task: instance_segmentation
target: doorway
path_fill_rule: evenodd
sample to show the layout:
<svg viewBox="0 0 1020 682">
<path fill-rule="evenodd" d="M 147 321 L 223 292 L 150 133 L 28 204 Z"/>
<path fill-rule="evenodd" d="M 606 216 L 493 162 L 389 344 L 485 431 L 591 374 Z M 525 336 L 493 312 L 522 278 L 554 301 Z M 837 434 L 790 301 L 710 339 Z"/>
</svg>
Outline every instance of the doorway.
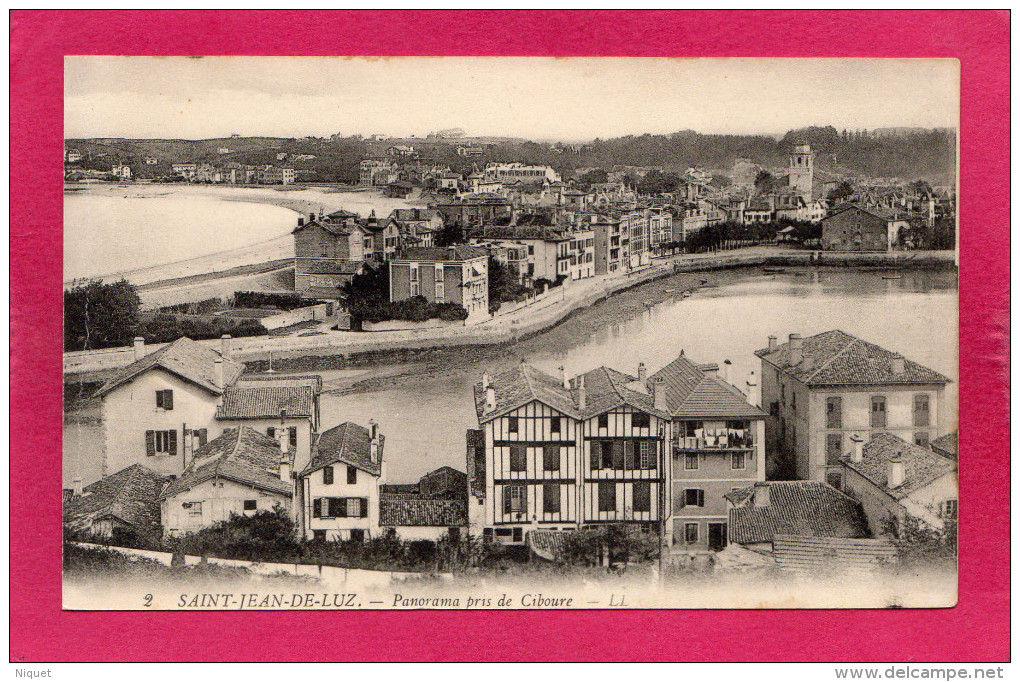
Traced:
<svg viewBox="0 0 1020 682">
<path fill-rule="evenodd" d="M 708 542 L 709 548 L 713 551 L 719 551 L 726 547 L 727 543 L 727 523 L 708 523 Z"/>
</svg>

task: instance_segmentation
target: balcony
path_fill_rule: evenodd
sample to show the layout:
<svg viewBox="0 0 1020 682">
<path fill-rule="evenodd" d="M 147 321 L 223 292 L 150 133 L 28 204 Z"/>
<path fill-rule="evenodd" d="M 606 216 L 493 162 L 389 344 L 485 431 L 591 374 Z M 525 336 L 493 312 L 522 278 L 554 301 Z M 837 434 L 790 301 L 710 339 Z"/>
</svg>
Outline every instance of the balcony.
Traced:
<svg viewBox="0 0 1020 682">
<path fill-rule="evenodd" d="M 709 434 L 699 437 L 678 437 L 676 449 L 681 452 L 696 451 L 722 451 L 745 450 L 753 449 L 755 445 L 753 435 L 750 431 L 736 432 L 731 430 L 727 433 Z"/>
</svg>

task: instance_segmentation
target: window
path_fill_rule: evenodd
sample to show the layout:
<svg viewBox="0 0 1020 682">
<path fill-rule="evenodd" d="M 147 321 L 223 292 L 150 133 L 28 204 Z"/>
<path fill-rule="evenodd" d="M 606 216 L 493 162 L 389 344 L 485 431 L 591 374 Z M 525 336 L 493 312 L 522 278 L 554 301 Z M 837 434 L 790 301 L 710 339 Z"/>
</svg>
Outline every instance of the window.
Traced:
<svg viewBox="0 0 1020 682">
<path fill-rule="evenodd" d="M 543 512 L 547 514 L 555 514 L 560 512 L 561 508 L 560 485 L 556 483 L 547 483 L 543 485 Z"/>
<path fill-rule="evenodd" d="M 323 468 L 323 484 L 329 485 L 334 483 L 334 470 L 332 466 L 328 466 Z"/>
<path fill-rule="evenodd" d="M 511 485 L 504 488 L 504 514 L 519 514 L 524 512 L 526 508 L 526 487 L 522 485 Z"/>
<path fill-rule="evenodd" d="M 616 508 L 616 486 L 615 482 L 609 481 L 600 481 L 598 484 L 598 508 L 600 512 L 615 512 Z"/>
<path fill-rule="evenodd" d="M 365 542 L 365 533 L 364 529 L 351 529 L 350 534 L 350 542 L 363 543 Z"/>
<path fill-rule="evenodd" d="M 943 504 L 943 511 L 942 515 L 944 519 L 958 519 L 958 499 L 948 499 Z"/>
<path fill-rule="evenodd" d="M 704 507 L 704 490 L 702 489 L 689 488 L 684 490 L 684 495 L 683 500 L 685 506 Z"/>
<path fill-rule="evenodd" d="M 161 408 L 167 410 L 173 410 L 173 390 L 169 389 L 156 391 L 156 404 L 157 408 Z"/>
<path fill-rule="evenodd" d="M 612 468 L 616 470 L 623 470 L 625 467 L 625 448 L 624 441 L 614 440 L 616 441 L 610 441 L 612 452 L 611 466 L 606 468 Z M 628 445 L 631 442 L 627 441 Z"/>
<path fill-rule="evenodd" d="M 826 399 L 826 416 L 827 428 L 834 429 L 842 428 L 842 401 L 841 397 L 830 397 Z"/>
<path fill-rule="evenodd" d="M 929 426 L 930 415 L 929 396 L 926 394 L 919 394 L 914 396 L 913 407 L 913 426 Z"/>
<path fill-rule="evenodd" d="M 686 544 L 695 544 L 698 542 L 699 528 L 699 524 L 695 523 L 685 523 L 684 528 L 684 536 Z"/>
<path fill-rule="evenodd" d="M 915 432 L 913 438 L 915 444 L 922 447 L 927 448 L 929 447 L 929 436 L 928 432 Z"/>
<path fill-rule="evenodd" d="M 441 281 L 435 283 L 435 296 L 436 302 L 445 302 L 445 284 Z"/>
<path fill-rule="evenodd" d="M 651 483 L 648 481 L 638 481 L 633 484 L 633 512 L 651 512 Z"/>
<path fill-rule="evenodd" d="M 589 442 L 590 454 L 590 470 L 597 470 L 601 469 L 601 441 L 593 440 Z"/>
<path fill-rule="evenodd" d="M 826 434 L 826 462 L 830 465 L 839 465 L 842 454 L 842 443 L 843 439 L 842 434 Z"/>
<path fill-rule="evenodd" d="M 297 445 L 297 427 L 288 427 L 288 439 L 290 447 L 295 448 Z"/>
<path fill-rule="evenodd" d="M 558 434 L 561 432 L 561 417 L 552 417 L 550 420 L 550 432 Z"/>
<path fill-rule="evenodd" d="M 614 441 L 605 440 L 601 442 L 601 464 L 600 468 L 605 469 L 613 469 L 613 461 Z"/>
<path fill-rule="evenodd" d="M 631 416 L 631 424 L 633 428 L 650 428 L 650 415 L 643 413 L 633 413 Z"/>
<path fill-rule="evenodd" d="M 275 438 L 276 436 L 276 428 L 274 427 L 267 427 L 266 433 L 269 438 Z"/>
<path fill-rule="evenodd" d="M 553 445 L 545 445 L 543 448 L 543 469 L 546 471 L 558 471 L 560 468 L 560 450 L 559 446 Z"/>
<path fill-rule="evenodd" d="M 420 282 L 412 281 L 410 284 L 410 296 L 420 296 Z"/>
<path fill-rule="evenodd" d="M 177 455 L 177 430 L 160 431 L 148 430 L 145 432 L 146 450 L 147 456 L 166 455 Z"/>
<path fill-rule="evenodd" d="M 357 483 L 357 475 L 358 471 L 356 467 L 349 465 L 347 467 L 347 483 L 352 485 Z"/>
<path fill-rule="evenodd" d="M 744 452 L 735 452 L 731 454 L 731 469 L 736 470 L 744 470 L 746 467 L 746 456 Z"/>
<path fill-rule="evenodd" d="M 519 445 L 512 445 L 510 448 L 510 471 L 515 472 L 522 472 L 526 471 L 526 455 L 527 451 L 525 446 Z"/>
<path fill-rule="evenodd" d="M 639 448 L 640 453 L 639 464 L 641 469 L 653 469 L 657 468 L 656 446 L 655 441 L 640 441 Z"/>
<path fill-rule="evenodd" d="M 512 542 L 523 542 L 523 529 L 519 527 L 512 528 Z"/>
<path fill-rule="evenodd" d="M 519 419 L 516 417 L 508 417 L 508 433 L 519 433 Z"/>
<path fill-rule="evenodd" d="M 189 509 L 189 516 L 194 517 L 201 517 L 203 512 L 203 502 L 191 502 Z"/>
<path fill-rule="evenodd" d="M 357 518 L 366 516 L 365 511 L 366 505 L 363 504 L 364 500 L 361 498 L 346 498 L 346 504 L 345 515 L 348 517 L 352 517 Z"/>
<path fill-rule="evenodd" d="M 886 398 L 883 396 L 873 396 L 871 399 L 871 420 L 870 422 L 872 427 L 884 428 L 887 424 L 886 413 Z"/>
<path fill-rule="evenodd" d="M 243 507 L 244 511 L 253 511 L 257 510 L 257 500 L 253 499 L 248 500 L 243 500 Z"/>
<path fill-rule="evenodd" d="M 205 445 L 208 441 L 208 430 L 205 428 L 200 428 L 202 429 L 193 430 L 193 434 L 197 435 L 199 447 Z"/>
<path fill-rule="evenodd" d="M 692 470 L 690 471 L 698 470 L 699 466 L 699 457 L 698 453 L 685 453 L 685 470 Z"/>
<path fill-rule="evenodd" d="M 598 416 L 597 425 L 599 429 L 608 429 L 608 414 L 602 414 Z"/>
</svg>

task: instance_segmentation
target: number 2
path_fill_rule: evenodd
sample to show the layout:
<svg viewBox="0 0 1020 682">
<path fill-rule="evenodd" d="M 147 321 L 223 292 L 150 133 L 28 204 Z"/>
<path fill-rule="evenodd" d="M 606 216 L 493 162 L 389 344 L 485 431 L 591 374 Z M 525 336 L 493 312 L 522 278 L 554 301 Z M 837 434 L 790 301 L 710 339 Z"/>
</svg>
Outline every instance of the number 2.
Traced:
<svg viewBox="0 0 1020 682">
<path fill-rule="evenodd" d="M 144 605 L 145 607 L 149 607 L 152 605 L 153 595 L 151 594 L 148 594 L 144 595 Z"/>
</svg>

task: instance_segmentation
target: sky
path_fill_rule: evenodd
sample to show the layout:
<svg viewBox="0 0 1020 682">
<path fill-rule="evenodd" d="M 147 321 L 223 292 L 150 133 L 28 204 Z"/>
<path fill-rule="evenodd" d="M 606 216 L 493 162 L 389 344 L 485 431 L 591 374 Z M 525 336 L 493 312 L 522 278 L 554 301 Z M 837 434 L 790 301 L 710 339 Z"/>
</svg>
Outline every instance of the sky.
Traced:
<svg viewBox="0 0 1020 682">
<path fill-rule="evenodd" d="M 956 127 L 959 119 L 959 63 L 955 60 L 887 59 L 782 59 L 414 57 L 126 57 L 86 56 L 65 58 L 65 138 L 100 137 L 205 139 L 230 135 L 296 137 L 384 133 L 393 136 L 423 136 L 436 129 L 463 128 L 468 135 L 510 136 L 541 140 L 581 141 L 642 133 L 660 134 L 692 129 L 702 133 L 777 134 L 808 125 L 832 125 L 841 130 L 897 126 Z"/>
</svg>

